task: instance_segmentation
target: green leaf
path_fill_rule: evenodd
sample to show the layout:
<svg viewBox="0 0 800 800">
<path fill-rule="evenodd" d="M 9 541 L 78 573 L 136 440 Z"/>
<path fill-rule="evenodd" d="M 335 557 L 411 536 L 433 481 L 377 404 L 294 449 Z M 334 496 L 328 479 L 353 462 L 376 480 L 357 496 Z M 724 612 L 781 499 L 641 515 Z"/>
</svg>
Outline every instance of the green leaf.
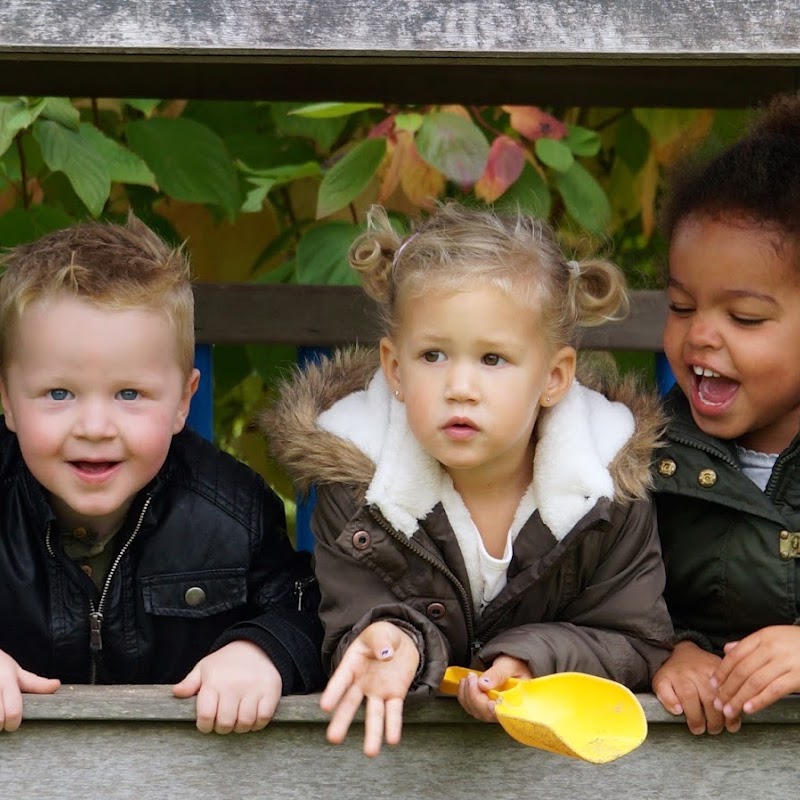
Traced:
<svg viewBox="0 0 800 800">
<path fill-rule="evenodd" d="M 326 119 L 350 116 L 354 114 L 365 110 L 382 108 L 384 106 L 379 103 L 352 103 L 330 102 L 320 102 L 293 109 L 288 114 L 314 119 Z"/>
<path fill-rule="evenodd" d="M 562 140 L 569 148 L 574 155 L 588 157 L 596 155 L 600 151 L 601 142 L 600 135 L 595 131 L 576 125 L 568 125 L 568 132 L 566 137 Z"/>
<path fill-rule="evenodd" d="M 637 120 L 650 134 L 657 143 L 665 143 L 671 141 L 694 122 L 700 112 L 695 109 L 651 108 L 637 108 L 632 111 Z"/>
<path fill-rule="evenodd" d="M 574 157 L 570 148 L 563 142 L 558 140 L 547 138 L 541 138 L 535 141 L 535 152 L 538 159 L 545 165 L 559 172 L 566 172 L 571 168 L 574 162 Z"/>
<path fill-rule="evenodd" d="M 44 160 L 50 170 L 64 172 L 75 192 L 93 216 L 99 216 L 110 193 L 111 183 L 109 172 L 103 159 L 80 134 L 66 128 L 58 123 L 43 118 L 34 124 L 34 135 L 40 146 Z"/>
<path fill-rule="evenodd" d="M 144 114 L 145 117 L 150 117 L 154 111 L 162 101 L 159 99 L 127 98 L 123 100 L 124 104 L 139 111 Z"/>
<path fill-rule="evenodd" d="M 92 124 L 88 123 L 81 123 L 79 129 L 83 140 L 102 158 L 105 163 L 112 181 L 130 184 L 152 186 L 156 185 L 156 178 L 145 162 L 137 155 L 115 140 L 108 137 Z"/>
<path fill-rule="evenodd" d="M 363 140 L 358 144 L 328 170 L 320 184 L 317 207 L 317 219 L 321 218 L 334 212 L 345 206 L 357 197 L 367 186 L 374 175 L 386 152 L 386 140 L 380 137 Z"/>
<path fill-rule="evenodd" d="M 12 144 L 17 133 L 32 124 L 34 118 L 31 113 L 25 100 L 20 98 L 9 102 L 0 102 L 0 155 L 4 154 Z"/>
<path fill-rule="evenodd" d="M 394 119 L 394 124 L 397 129 L 415 133 L 421 126 L 425 118 L 422 114 L 412 112 L 414 113 L 397 114 Z"/>
<path fill-rule="evenodd" d="M 44 99 L 44 103 L 41 113 L 41 117 L 58 123 L 67 128 L 76 132 L 78 131 L 80 119 L 80 113 L 67 98 L 49 97 Z"/>
<path fill-rule="evenodd" d="M 34 241 L 45 234 L 68 226 L 74 222 L 71 217 L 60 209 L 52 206 L 38 205 L 28 209 L 20 208 L 14 208 L 0 215 L 0 247 L 10 247 Z"/>
<path fill-rule="evenodd" d="M 650 136 L 648 132 L 633 114 L 626 114 L 619 122 L 616 133 L 616 149 L 618 156 L 626 165 L 634 175 L 639 172 L 647 161 L 650 149 Z"/>
<path fill-rule="evenodd" d="M 568 171 L 555 174 L 554 181 L 563 200 L 567 211 L 579 224 L 592 233 L 601 233 L 605 232 L 609 223 L 611 214 L 608 198 L 602 188 L 595 179 L 581 164 L 574 162 Z"/>
<path fill-rule="evenodd" d="M 305 232 L 298 244 L 296 271 L 298 283 L 323 285 L 359 285 L 358 273 L 350 267 L 347 255 L 352 242 L 361 231 L 359 227 L 345 221 L 331 221 L 317 226 Z"/>
<path fill-rule="evenodd" d="M 549 187 L 540 174 L 530 163 L 526 162 L 520 176 L 498 200 L 496 204 L 499 208 L 508 208 L 521 211 L 543 219 L 548 219 L 551 208 L 551 195 Z"/>
<path fill-rule="evenodd" d="M 271 103 L 270 108 L 273 122 L 279 132 L 288 137 L 303 137 L 313 140 L 323 152 L 329 152 L 344 130 L 348 122 L 348 117 L 327 118 L 327 119 L 308 118 L 292 115 L 291 111 L 302 106 L 300 104 L 284 103 Z"/>
<path fill-rule="evenodd" d="M 132 150 L 143 158 L 155 175 L 159 186 L 164 193 L 178 200 L 221 206 L 232 219 L 241 204 L 240 188 L 233 162 L 221 138 L 206 126 L 192 120 L 180 118 L 156 118 L 131 122 L 124 129 Z"/>
<path fill-rule="evenodd" d="M 489 144 L 481 130 L 470 120 L 460 115 L 447 112 L 434 112 L 426 116 L 415 137 L 415 142 L 420 156 L 430 165 L 461 186 L 467 186 L 475 183 L 484 172 L 489 156 Z"/>
<path fill-rule="evenodd" d="M 320 165 L 316 162 L 308 162 L 304 164 L 287 165 L 258 170 L 253 170 L 238 161 L 237 165 L 246 175 L 247 181 L 255 187 L 249 191 L 241 208 L 242 212 L 249 213 L 258 212 L 262 209 L 264 200 L 275 186 L 283 185 L 302 178 L 319 176 L 321 172 Z"/>
</svg>

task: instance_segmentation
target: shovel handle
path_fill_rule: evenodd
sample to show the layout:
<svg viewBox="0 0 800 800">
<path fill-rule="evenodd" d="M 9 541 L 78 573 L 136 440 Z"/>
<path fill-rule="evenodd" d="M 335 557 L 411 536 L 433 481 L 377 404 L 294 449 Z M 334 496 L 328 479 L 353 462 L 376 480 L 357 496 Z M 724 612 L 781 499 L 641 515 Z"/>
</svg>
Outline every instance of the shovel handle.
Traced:
<svg viewBox="0 0 800 800">
<path fill-rule="evenodd" d="M 449 666 L 446 670 L 439 687 L 439 691 L 448 695 L 457 695 L 460 682 L 469 675 L 473 674 L 479 677 L 484 673 L 478 670 L 463 667 L 453 666 Z M 493 699 L 497 699 L 498 693 L 511 688 L 517 684 L 518 680 L 514 678 L 510 678 L 500 687 L 490 690 L 487 694 Z"/>
</svg>

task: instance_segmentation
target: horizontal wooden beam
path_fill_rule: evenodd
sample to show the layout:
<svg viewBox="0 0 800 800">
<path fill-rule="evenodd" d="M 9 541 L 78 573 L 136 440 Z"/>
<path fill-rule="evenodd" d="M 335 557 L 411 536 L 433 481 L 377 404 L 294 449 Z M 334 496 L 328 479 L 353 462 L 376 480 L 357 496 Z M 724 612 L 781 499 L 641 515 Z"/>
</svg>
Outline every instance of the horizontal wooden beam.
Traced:
<svg viewBox="0 0 800 800">
<path fill-rule="evenodd" d="M 199 342 L 217 344 L 250 344 L 283 343 L 314 346 L 375 342 L 382 334 L 377 307 L 358 287 L 200 283 L 195 285 L 196 319 L 196 334 Z M 651 351 L 661 349 L 661 336 L 666 310 L 666 304 L 662 293 L 655 291 L 639 291 L 632 294 L 631 312 L 625 320 L 587 329 L 582 334 L 581 345 L 589 349 L 639 350 Z"/>
<path fill-rule="evenodd" d="M 388 14 L 386 0 L 142 0 L 126 3 L 115 0 L 5 0 L 0 6 L 0 93 L 309 100 L 326 99 L 425 102 L 520 103 L 599 105 L 633 104 L 743 106 L 797 86 L 800 63 L 800 13 L 792 0 L 473 0 L 395 0 Z"/>
<path fill-rule="evenodd" d="M 622 800 L 738 797 L 744 800 L 784 800 L 797 794 L 796 743 L 800 734 L 800 697 L 786 697 L 763 712 L 747 717 L 738 734 L 696 737 L 689 734 L 683 719 L 666 713 L 653 695 L 638 695 L 650 724 L 646 740 L 638 749 L 612 763 L 597 766 L 523 746 L 510 738 L 499 725 L 482 724 L 464 712 L 453 697 L 406 702 L 402 740 L 397 747 L 385 747 L 379 758 L 369 759 L 360 752 L 364 731 L 360 715 L 344 743 L 334 747 L 325 742 L 326 716 L 318 708 L 318 696 L 282 698 L 272 723 L 263 732 L 224 736 L 199 734 L 194 725 L 194 700 L 176 700 L 168 686 L 62 686 L 55 695 L 26 695 L 24 724 L 14 733 L 0 733 L 0 782 L 3 798 L 70 800 L 81 797 L 109 800 L 162 800 L 166 798 L 267 798 L 281 800 L 339 797 L 355 800 L 436 797 L 458 800 L 476 797 L 507 798 Z"/>
</svg>

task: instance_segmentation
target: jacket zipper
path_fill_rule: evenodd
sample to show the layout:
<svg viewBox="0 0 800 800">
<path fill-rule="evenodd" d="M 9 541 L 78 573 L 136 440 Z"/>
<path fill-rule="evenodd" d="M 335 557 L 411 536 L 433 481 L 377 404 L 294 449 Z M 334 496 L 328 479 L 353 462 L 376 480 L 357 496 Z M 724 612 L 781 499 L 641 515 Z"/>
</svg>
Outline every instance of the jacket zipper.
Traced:
<svg viewBox="0 0 800 800">
<path fill-rule="evenodd" d="M 678 435 L 671 434 L 669 438 L 676 442 L 708 454 L 719 458 L 731 466 L 738 470 L 740 466 L 726 453 L 716 448 L 701 443 L 696 440 Z"/>
<path fill-rule="evenodd" d="M 302 611 L 303 597 L 306 589 L 316 581 L 316 577 L 310 576 L 302 579 L 297 579 L 294 583 L 294 592 L 297 597 L 297 611 Z"/>
<path fill-rule="evenodd" d="M 370 514 L 380 526 L 384 530 L 394 539 L 406 547 L 425 561 L 433 566 L 448 578 L 457 590 L 460 596 L 462 608 L 464 612 L 468 636 L 468 646 L 470 655 L 474 655 L 482 646 L 482 642 L 478 641 L 475 635 L 474 615 L 471 598 L 465 588 L 454 574 L 449 570 L 445 564 L 428 553 L 410 538 L 403 535 L 396 531 L 375 508 L 370 506 L 368 510 Z"/>
<path fill-rule="evenodd" d="M 103 611 L 111 581 L 123 557 L 138 534 L 142 526 L 145 514 L 153 497 L 148 497 L 143 505 L 136 524 L 133 531 L 113 561 L 105 580 L 99 601 L 96 607 L 91 599 L 89 600 L 90 612 L 89 617 L 91 662 L 89 678 L 89 684 L 95 684 L 97 679 L 97 666 L 102 648 L 102 633 Z M 51 525 L 48 524 L 46 540 L 46 547 L 51 556 L 56 557 L 51 544 Z"/>
</svg>

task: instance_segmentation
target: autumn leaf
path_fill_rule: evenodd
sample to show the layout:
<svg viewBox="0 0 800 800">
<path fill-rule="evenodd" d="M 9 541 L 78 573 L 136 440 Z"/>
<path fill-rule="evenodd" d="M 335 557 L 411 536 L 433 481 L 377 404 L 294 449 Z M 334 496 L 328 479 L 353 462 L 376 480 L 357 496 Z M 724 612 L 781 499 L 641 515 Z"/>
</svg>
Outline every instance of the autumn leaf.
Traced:
<svg viewBox="0 0 800 800">
<path fill-rule="evenodd" d="M 403 168 L 400 183 L 405 194 L 414 205 L 423 208 L 431 208 L 434 200 L 444 192 L 446 181 L 444 175 L 422 159 L 417 150 L 416 145 L 411 135 L 406 132 L 399 132 L 397 147 L 402 149 Z"/>
<path fill-rule="evenodd" d="M 386 155 L 377 172 L 377 176 L 380 182 L 377 200 L 379 204 L 385 204 L 400 184 L 401 175 L 403 170 L 407 145 L 404 145 L 403 140 L 411 140 L 413 135 L 404 131 L 399 131 L 387 140 L 387 150 Z"/>
<path fill-rule="evenodd" d="M 562 139 L 567 135 L 568 130 L 566 125 L 551 115 L 535 106 L 513 106 L 507 105 L 500 108 L 509 114 L 511 127 L 528 139 L 535 141 L 541 138 Z"/>
<path fill-rule="evenodd" d="M 495 139 L 491 145 L 487 165 L 483 174 L 474 187 L 475 194 L 488 203 L 492 203 L 498 198 L 520 177 L 525 161 L 524 149 L 510 137 L 502 135 Z"/>
</svg>

